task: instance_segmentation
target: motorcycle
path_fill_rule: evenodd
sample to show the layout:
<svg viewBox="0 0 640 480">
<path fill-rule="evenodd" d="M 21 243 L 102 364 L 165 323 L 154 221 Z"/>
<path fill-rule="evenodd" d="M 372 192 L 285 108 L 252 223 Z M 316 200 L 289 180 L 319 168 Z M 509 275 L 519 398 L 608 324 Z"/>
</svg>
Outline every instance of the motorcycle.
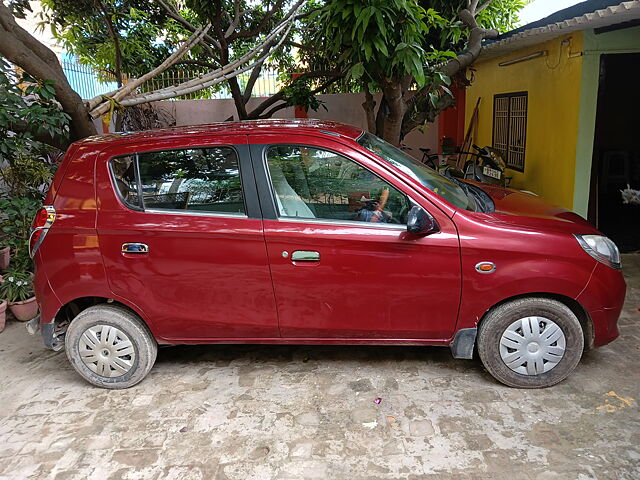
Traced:
<svg viewBox="0 0 640 480">
<path fill-rule="evenodd" d="M 445 176 L 460 178 L 464 178 L 464 172 L 454 167 L 447 159 L 447 155 L 440 155 L 436 153 L 431 153 L 431 149 L 427 148 L 418 148 L 423 154 L 421 162 L 430 168 Z"/>
<path fill-rule="evenodd" d="M 474 144 L 472 146 L 478 152 L 463 152 L 474 156 L 476 158 L 466 162 L 463 169 L 464 175 L 464 179 L 506 187 L 510 183 L 511 177 L 505 176 L 506 165 L 500 151 L 488 146 L 480 147 Z"/>
<path fill-rule="evenodd" d="M 456 155 L 464 154 L 471 155 L 474 159 L 467 161 L 462 169 L 460 169 L 450 163 L 446 156 L 436 154 L 431 152 L 430 148 L 418 148 L 423 154 L 421 162 L 441 174 L 445 176 L 461 179 L 466 179 L 484 183 L 506 187 L 510 183 L 511 177 L 505 176 L 506 165 L 500 152 L 492 147 L 479 147 L 474 144 L 472 145 L 476 152 L 463 152 L 457 151 Z M 403 150 L 409 150 L 410 147 L 403 146 Z"/>
</svg>

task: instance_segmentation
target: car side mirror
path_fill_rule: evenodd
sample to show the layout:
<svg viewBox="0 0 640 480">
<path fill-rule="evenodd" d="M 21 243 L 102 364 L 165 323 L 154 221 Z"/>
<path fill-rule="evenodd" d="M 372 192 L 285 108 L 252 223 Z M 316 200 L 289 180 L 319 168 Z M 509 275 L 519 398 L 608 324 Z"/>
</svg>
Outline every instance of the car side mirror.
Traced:
<svg viewBox="0 0 640 480">
<path fill-rule="evenodd" d="M 440 231 L 439 230 L 439 226 L 436 220 L 429 213 L 419 206 L 414 206 L 408 211 L 407 224 L 407 232 L 414 235 L 426 235 Z"/>
</svg>

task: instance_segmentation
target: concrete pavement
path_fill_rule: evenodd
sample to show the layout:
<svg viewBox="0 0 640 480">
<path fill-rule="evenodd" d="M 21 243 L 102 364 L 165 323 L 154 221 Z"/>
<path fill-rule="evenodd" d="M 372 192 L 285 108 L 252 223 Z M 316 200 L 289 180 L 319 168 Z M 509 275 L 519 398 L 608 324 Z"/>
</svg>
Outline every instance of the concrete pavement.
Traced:
<svg viewBox="0 0 640 480">
<path fill-rule="evenodd" d="M 22 323 L 10 322 L 0 337 L 0 479 L 208 479 L 229 480 L 268 479 L 565 479 L 640 479 L 640 254 L 622 257 L 629 290 L 620 326 L 622 337 L 610 345 L 587 353 L 574 373 L 562 383 L 549 389 L 532 391 L 507 388 L 493 380 L 478 361 L 454 360 L 446 348 L 392 347 L 213 346 L 161 348 L 157 362 L 147 379 L 131 390 L 105 391 L 88 385 L 72 370 L 64 354 L 44 350 L 38 337 L 27 336 Z"/>
</svg>

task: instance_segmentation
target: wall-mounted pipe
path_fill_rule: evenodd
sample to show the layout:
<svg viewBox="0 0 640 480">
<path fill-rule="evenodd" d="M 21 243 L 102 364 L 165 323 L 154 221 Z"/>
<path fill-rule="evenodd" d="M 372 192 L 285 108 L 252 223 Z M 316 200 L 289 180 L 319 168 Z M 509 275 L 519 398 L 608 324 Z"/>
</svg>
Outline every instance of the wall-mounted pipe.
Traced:
<svg viewBox="0 0 640 480">
<path fill-rule="evenodd" d="M 541 50 L 525 56 L 515 59 L 502 62 L 499 63 L 498 66 L 503 67 L 537 58 L 548 55 L 548 50 Z"/>
</svg>

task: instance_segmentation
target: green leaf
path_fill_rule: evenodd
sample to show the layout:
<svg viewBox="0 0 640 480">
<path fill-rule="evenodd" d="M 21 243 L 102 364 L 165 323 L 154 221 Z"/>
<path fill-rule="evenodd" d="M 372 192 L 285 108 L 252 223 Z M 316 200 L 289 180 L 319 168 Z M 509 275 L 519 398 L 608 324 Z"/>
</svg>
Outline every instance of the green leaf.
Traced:
<svg viewBox="0 0 640 480">
<path fill-rule="evenodd" d="M 364 50 L 365 58 L 367 61 L 370 61 L 373 53 L 371 44 L 369 43 L 364 43 L 363 46 Z"/>
<path fill-rule="evenodd" d="M 373 37 L 373 42 L 378 51 L 380 51 L 386 58 L 388 55 L 388 51 L 386 46 L 383 40 L 379 37 Z"/>
<path fill-rule="evenodd" d="M 353 80 L 357 80 L 361 78 L 364 73 L 364 67 L 362 63 L 361 62 L 356 64 L 351 68 L 350 73 L 351 77 Z"/>
<path fill-rule="evenodd" d="M 438 78 L 439 82 L 446 85 L 450 85 L 451 83 L 451 78 L 441 72 L 435 72 L 435 76 Z"/>
</svg>

